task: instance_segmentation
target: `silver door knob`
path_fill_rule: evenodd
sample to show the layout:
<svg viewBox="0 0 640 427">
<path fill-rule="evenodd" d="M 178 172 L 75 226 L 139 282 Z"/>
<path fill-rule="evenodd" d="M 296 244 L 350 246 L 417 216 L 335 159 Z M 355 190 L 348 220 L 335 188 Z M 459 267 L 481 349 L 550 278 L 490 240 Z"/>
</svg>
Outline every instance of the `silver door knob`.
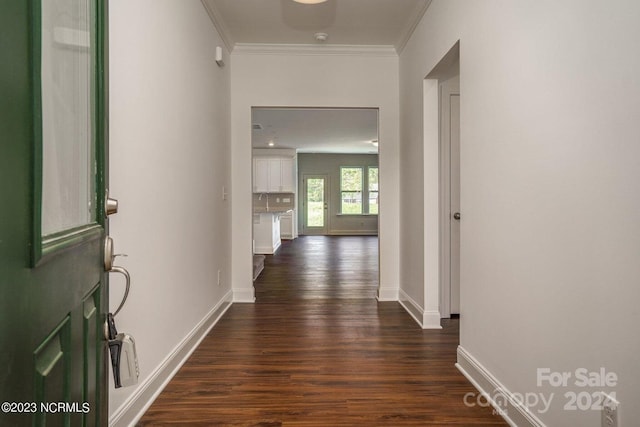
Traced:
<svg viewBox="0 0 640 427">
<path fill-rule="evenodd" d="M 461 218 L 461 214 L 458 212 L 457 212 L 453 214 L 453 218 L 456 220 L 460 220 Z"/>
</svg>

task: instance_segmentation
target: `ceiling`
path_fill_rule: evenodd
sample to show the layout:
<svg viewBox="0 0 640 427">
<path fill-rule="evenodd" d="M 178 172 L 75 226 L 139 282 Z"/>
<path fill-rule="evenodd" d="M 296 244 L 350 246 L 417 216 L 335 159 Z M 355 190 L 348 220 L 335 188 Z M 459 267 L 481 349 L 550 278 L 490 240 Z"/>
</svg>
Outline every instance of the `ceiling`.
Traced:
<svg viewBox="0 0 640 427">
<path fill-rule="evenodd" d="M 347 109 L 279 108 L 253 108 L 252 113 L 252 148 L 286 148 L 295 149 L 300 153 L 331 153 L 376 154 L 379 150 L 371 143 L 378 140 L 378 109 Z M 256 125 L 260 125 L 261 129 L 255 129 Z M 273 142 L 273 147 L 269 147 L 269 142 Z"/>
<path fill-rule="evenodd" d="M 350 45 L 369 46 L 393 46 L 397 52 L 401 50 L 432 0 L 328 0 L 323 3 L 311 5 L 297 3 L 292 0 L 202 0 L 230 51 L 238 44 Z M 317 42 L 313 35 L 317 32 L 323 32 L 329 34 L 326 42 Z"/>
<path fill-rule="evenodd" d="M 394 52 L 400 52 L 432 0 L 331 0 L 315 5 L 300 4 L 290 0 L 201 0 L 228 48 L 232 51 L 237 48 L 268 48 L 277 45 L 287 48 L 320 49 L 349 47 L 353 51 L 381 48 Z M 293 148 L 299 152 L 330 153 L 377 153 L 377 148 L 370 142 L 378 139 L 378 111 L 374 109 L 308 109 L 263 108 L 253 110 L 252 124 L 262 124 L 262 130 L 252 130 L 252 147 L 257 148 L 268 148 L 268 141 L 274 141 L 274 148 Z M 328 39 L 323 42 L 317 41 L 313 35 L 318 32 L 328 33 Z"/>
</svg>

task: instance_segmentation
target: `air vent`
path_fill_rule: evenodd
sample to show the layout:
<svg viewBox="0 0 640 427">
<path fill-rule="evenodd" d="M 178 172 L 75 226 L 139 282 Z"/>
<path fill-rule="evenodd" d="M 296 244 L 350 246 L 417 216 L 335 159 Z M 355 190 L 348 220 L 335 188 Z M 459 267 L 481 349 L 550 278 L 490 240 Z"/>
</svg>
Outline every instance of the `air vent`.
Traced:
<svg viewBox="0 0 640 427">
<path fill-rule="evenodd" d="M 252 130 L 263 130 L 263 126 L 260 124 L 252 124 Z"/>
</svg>

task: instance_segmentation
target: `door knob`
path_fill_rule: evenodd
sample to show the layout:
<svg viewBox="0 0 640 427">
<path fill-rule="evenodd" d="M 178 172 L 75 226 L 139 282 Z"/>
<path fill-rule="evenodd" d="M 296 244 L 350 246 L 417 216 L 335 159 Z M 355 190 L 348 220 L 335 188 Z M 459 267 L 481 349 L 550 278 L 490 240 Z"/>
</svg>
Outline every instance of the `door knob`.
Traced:
<svg viewBox="0 0 640 427">
<path fill-rule="evenodd" d="M 114 214 L 118 212 L 118 200 L 113 198 L 109 198 L 108 189 L 107 192 L 105 196 L 105 215 L 108 216 Z"/>
<path fill-rule="evenodd" d="M 453 218 L 456 220 L 460 220 L 461 218 L 461 214 L 458 212 L 457 212 L 453 214 Z"/>
</svg>

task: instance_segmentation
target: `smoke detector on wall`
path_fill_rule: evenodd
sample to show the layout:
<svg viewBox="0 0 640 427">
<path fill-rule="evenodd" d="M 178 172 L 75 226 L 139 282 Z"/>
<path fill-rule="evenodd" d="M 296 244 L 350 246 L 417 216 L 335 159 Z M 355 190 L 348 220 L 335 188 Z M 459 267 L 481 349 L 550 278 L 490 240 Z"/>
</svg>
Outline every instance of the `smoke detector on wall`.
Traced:
<svg viewBox="0 0 640 427">
<path fill-rule="evenodd" d="M 319 42 L 325 42 L 328 38 L 328 34 L 323 32 L 319 32 L 314 34 L 314 38 Z"/>
</svg>

